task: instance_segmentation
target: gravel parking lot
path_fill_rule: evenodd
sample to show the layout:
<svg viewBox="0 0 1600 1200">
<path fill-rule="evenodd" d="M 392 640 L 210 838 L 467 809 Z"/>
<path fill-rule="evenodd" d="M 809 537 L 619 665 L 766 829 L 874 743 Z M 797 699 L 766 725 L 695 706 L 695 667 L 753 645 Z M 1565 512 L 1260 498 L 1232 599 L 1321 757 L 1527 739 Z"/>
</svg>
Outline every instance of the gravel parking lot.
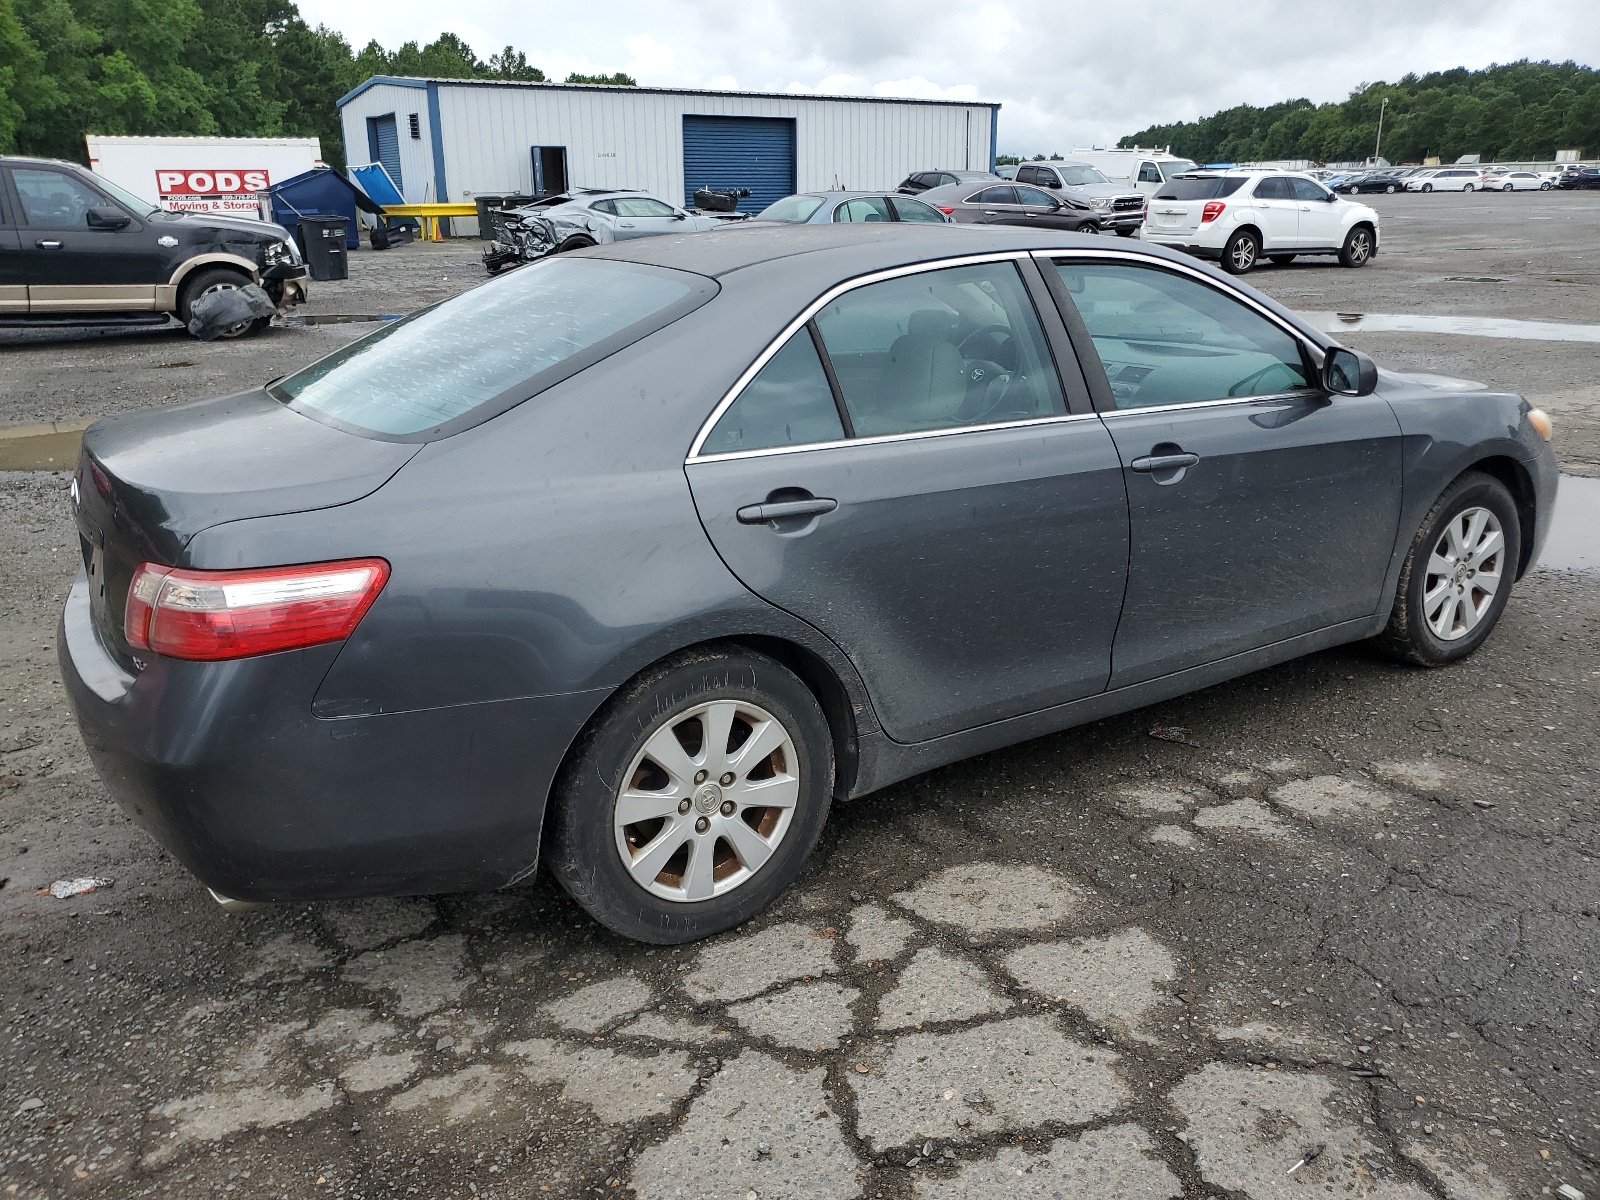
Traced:
<svg viewBox="0 0 1600 1200">
<path fill-rule="evenodd" d="M 1600 1191 L 1600 658 L 1600 574 L 1541 569 L 1520 583 L 1496 636 L 1470 661 L 1440 672 L 1403 668 L 1357 646 L 1326 652 L 1185 698 L 937 771 L 837 809 L 809 871 L 777 907 L 741 930 L 693 947 L 653 950 L 606 935 L 547 881 L 507 892 L 223 912 L 111 804 L 83 752 L 57 679 L 54 624 L 78 557 L 61 474 L 0 472 L 0 1032 L 0 1195 L 23 1197 L 580 1197 L 937 1200 L 1339 1196 L 1473 1200 Z M 1386 219 L 1383 255 L 1359 273 L 1314 260 L 1262 270 L 1250 280 L 1301 311 L 1447 314 L 1600 324 L 1600 196 L 1524 193 L 1371 197 Z M 0 423 L 65 421 L 247 387 L 328 351 L 371 324 L 281 329 L 242 344 L 198 344 L 175 332 L 68 337 L 3 334 Z M 1600 476 L 1600 396 L 1591 344 L 1362 333 L 1345 339 L 1388 364 L 1476 377 L 1525 393 L 1554 414 L 1564 470 Z M 313 315 L 403 312 L 482 280 L 476 242 L 355 255 L 351 282 L 315 286 Z M 88 877 L 112 881 L 72 899 L 50 896 L 51 882 Z"/>
</svg>

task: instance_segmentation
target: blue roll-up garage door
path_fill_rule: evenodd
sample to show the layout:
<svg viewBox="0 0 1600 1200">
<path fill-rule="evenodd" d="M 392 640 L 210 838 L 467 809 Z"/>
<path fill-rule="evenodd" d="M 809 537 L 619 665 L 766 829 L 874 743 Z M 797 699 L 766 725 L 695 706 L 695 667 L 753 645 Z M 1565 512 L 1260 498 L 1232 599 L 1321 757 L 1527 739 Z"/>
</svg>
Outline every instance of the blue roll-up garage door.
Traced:
<svg viewBox="0 0 1600 1200">
<path fill-rule="evenodd" d="M 684 115 L 683 126 L 686 204 L 692 205 L 693 192 L 700 187 L 750 189 L 751 195 L 739 203 L 740 211 L 755 212 L 796 191 L 796 126 L 793 118 L 716 117 Z"/>
<path fill-rule="evenodd" d="M 399 142 L 395 114 L 387 114 L 381 117 L 367 118 L 370 159 L 382 164 L 396 186 L 403 192 L 404 186 L 400 162 Z"/>
</svg>

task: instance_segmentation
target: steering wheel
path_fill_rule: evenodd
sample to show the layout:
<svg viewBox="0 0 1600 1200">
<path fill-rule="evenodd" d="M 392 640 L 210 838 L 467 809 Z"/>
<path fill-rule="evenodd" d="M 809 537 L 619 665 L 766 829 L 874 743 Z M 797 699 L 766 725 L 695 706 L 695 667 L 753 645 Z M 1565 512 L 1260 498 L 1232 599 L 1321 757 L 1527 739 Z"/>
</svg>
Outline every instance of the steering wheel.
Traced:
<svg viewBox="0 0 1600 1200">
<path fill-rule="evenodd" d="M 1227 396 L 1236 397 L 1258 394 L 1268 394 L 1273 391 L 1282 389 L 1269 388 L 1264 390 L 1254 387 L 1257 383 L 1270 375 L 1275 371 L 1281 371 L 1285 377 L 1285 383 L 1289 386 L 1303 386 L 1305 379 L 1288 364 L 1275 362 L 1237 382 L 1228 389 Z"/>
<path fill-rule="evenodd" d="M 981 360 L 997 365 L 1005 372 L 1015 371 L 1017 364 L 1017 347 L 1009 326 L 994 324 L 977 329 L 963 338 L 957 347 L 963 358 L 969 360 Z"/>
</svg>

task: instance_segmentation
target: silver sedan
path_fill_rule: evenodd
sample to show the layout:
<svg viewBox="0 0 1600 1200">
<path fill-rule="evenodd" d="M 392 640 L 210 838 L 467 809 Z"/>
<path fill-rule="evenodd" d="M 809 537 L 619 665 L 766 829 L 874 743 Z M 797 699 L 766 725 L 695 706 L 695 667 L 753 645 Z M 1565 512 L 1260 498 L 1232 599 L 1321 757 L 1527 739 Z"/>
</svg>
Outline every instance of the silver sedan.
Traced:
<svg viewBox="0 0 1600 1200">
<path fill-rule="evenodd" d="M 891 193 L 859 191 L 799 193 L 777 201 L 754 216 L 754 222 L 805 224 L 889 222 L 951 223 L 943 213 L 918 199 Z"/>
</svg>

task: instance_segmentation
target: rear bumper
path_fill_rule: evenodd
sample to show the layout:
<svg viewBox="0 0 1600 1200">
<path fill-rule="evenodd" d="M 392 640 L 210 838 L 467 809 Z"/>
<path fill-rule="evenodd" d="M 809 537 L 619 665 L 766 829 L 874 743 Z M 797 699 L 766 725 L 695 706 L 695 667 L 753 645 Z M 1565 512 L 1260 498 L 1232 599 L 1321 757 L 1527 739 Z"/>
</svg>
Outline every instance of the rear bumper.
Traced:
<svg viewBox="0 0 1600 1200">
<path fill-rule="evenodd" d="M 1172 240 L 1159 236 L 1152 236 L 1147 226 L 1142 239 L 1154 244 L 1181 251 L 1195 256 L 1212 260 L 1220 260 L 1223 249 L 1219 246 L 1210 246 L 1177 240 Z"/>
<path fill-rule="evenodd" d="M 239 900 L 282 901 L 496 889 L 528 876 L 536 863 L 546 799 L 567 746 L 604 696 L 590 692 L 334 720 L 313 717 L 311 697 L 341 647 L 334 645 L 223 663 L 194 663 L 156 657 L 139 677 L 130 676 L 106 653 L 91 620 L 87 580 L 80 571 L 62 616 L 58 647 L 63 680 L 91 757 L 109 791 L 125 811 L 207 887 Z"/>
</svg>

